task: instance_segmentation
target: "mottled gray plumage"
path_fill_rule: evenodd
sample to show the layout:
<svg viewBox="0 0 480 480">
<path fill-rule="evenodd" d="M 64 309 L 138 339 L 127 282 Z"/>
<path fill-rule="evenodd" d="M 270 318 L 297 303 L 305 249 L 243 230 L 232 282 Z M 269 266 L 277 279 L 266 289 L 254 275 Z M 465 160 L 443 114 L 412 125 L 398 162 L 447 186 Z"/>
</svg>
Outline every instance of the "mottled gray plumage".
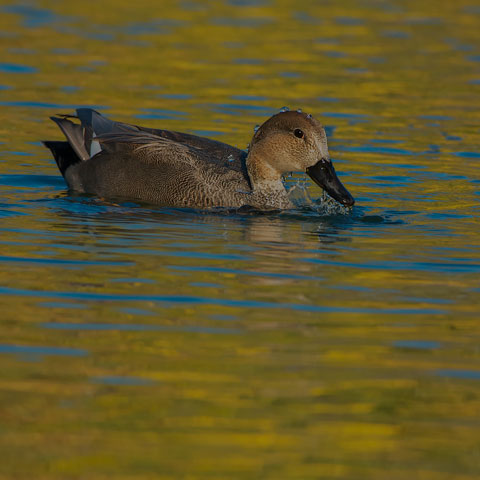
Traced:
<svg viewBox="0 0 480 480">
<path fill-rule="evenodd" d="M 239 207 L 248 205 L 259 209 L 282 209 L 292 207 L 280 178 L 286 171 L 305 170 L 317 163 L 320 158 L 328 158 L 325 135 L 322 127 L 311 116 L 295 112 L 277 114 L 262 125 L 255 135 L 248 153 L 226 144 L 206 138 L 188 134 L 147 128 L 112 121 L 91 109 L 78 109 L 75 117 L 66 115 L 52 118 L 59 126 L 67 138 L 67 142 L 43 142 L 51 150 L 70 189 L 107 198 L 128 198 L 163 205 L 183 207 Z M 295 128 L 302 128 L 305 132 L 304 145 L 292 134 Z M 307 153 L 307 133 L 310 139 L 309 149 Z"/>
</svg>

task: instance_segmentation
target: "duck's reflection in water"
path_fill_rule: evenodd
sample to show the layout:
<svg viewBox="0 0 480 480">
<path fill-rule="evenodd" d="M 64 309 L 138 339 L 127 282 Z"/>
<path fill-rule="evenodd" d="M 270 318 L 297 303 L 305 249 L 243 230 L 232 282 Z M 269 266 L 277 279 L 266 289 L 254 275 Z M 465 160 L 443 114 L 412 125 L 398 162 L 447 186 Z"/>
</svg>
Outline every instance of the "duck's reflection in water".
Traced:
<svg viewBox="0 0 480 480">
<path fill-rule="evenodd" d="M 179 209 L 156 207 L 150 208 L 124 202 L 118 203 L 106 202 L 101 199 L 85 197 L 66 197 L 62 209 L 57 209 L 56 214 L 63 220 L 55 225 L 57 229 L 74 230 L 82 230 L 90 235 L 103 234 L 117 235 L 118 239 L 135 237 L 142 243 L 156 236 L 160 241 L 175 233 L 175 237 L 184 233 L 192 243 L 221 242 L 225 248 L 229 248 L 236 242 L 241 241 L 243 250 L 264 247 L 267 256 L 284 256 L 294 258 L 309 248 L 318 249 L 318 242 L 332 244 L 349 241 L 348 231 L 352 229 L 355 220 L 344 216 L 326 217 L 319 215 L 304 215 L 302 211 L 265 213 L 251 212 L 247 214 L 235 211 Z"/>
</svg>

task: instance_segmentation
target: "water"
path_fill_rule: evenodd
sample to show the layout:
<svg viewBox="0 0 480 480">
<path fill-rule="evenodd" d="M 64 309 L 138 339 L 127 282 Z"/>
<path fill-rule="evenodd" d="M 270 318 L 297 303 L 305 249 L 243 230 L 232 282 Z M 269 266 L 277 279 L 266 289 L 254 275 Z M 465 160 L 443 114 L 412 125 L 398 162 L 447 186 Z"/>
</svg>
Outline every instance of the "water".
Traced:
<svg viewBox="0 0 480 480">
<path fill-rule="evenodd" d="M 156 10 L 147 2 L 106 1 L 98 3 L 45 1 L 17 3 L 5 1 L 0 8 L 0 97 L 2 124 L 0 131 L 0 388 L 0 478 L 53 479 L 212 479 L 475 479 L 480 475 L 480 211 L 480 62 L 480 10 L 469 0 L 450 2 L 395 0 L 328 2 L 227 1 L 223 2 L 166 1 Z M 89 104 L 115 119 L 206 135 L 245 148 L 254 128 L 284 105 L 311 113 L 325 123 L 336 170 L 358 202 L 350 212 L 329 207 L 314 184 L 304 189 L 298 175 L 285 179 L 299 197 L 297 210 L 275 214 L 169 209 L 70 194 L 41 140 L 62 138 L 49 116 Z"/>
</svg>

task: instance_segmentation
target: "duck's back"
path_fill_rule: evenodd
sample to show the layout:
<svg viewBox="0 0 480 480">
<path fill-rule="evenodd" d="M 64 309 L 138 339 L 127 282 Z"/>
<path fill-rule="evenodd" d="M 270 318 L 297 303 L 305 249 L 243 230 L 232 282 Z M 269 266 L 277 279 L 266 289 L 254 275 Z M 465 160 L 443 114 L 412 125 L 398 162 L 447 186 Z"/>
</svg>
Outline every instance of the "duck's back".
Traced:
<svg viewBox="0 0 480 480">
<path fill-rule="evenodd" d="M 68 146 L 52 146 L 64 142 L 45 142 L 52 151 L 70 188 L 79 191 L 94 194 L 108 198 L 123 197 L 164 205 L 175 206 L 203 207 L 216 206 L 237 207 L 247 204 L 251 188 L 245 164 L 246 153 L 229 145 L 198 136 L 163 130 L 157 130 L 111 121 L 90 109 L 78 109 L 77 113 L 82 125 L 75 124 L 66 117 L 54 119 L 67 137 L 72 155 L 67 158 Z"/>
</svg>

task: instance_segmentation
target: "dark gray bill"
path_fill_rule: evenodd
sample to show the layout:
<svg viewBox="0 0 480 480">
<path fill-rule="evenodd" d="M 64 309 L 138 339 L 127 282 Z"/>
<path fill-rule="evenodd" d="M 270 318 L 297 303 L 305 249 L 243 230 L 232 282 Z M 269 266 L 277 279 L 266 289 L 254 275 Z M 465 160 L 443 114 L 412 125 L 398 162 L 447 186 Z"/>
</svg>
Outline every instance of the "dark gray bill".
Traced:
<svg viewBox="0 0 480 480">
<path fill-rule="evenodd" d="M 306 168 L 306 173 L 311 177 L 314 182 L 322 188 L 332 197 L 339 202 L 346 206 L 354 206 L 355 201 L 353 197 L 343 185 L 338 178 L 331 162 L 322 158 L 314 166 Z"/>
</svg>

